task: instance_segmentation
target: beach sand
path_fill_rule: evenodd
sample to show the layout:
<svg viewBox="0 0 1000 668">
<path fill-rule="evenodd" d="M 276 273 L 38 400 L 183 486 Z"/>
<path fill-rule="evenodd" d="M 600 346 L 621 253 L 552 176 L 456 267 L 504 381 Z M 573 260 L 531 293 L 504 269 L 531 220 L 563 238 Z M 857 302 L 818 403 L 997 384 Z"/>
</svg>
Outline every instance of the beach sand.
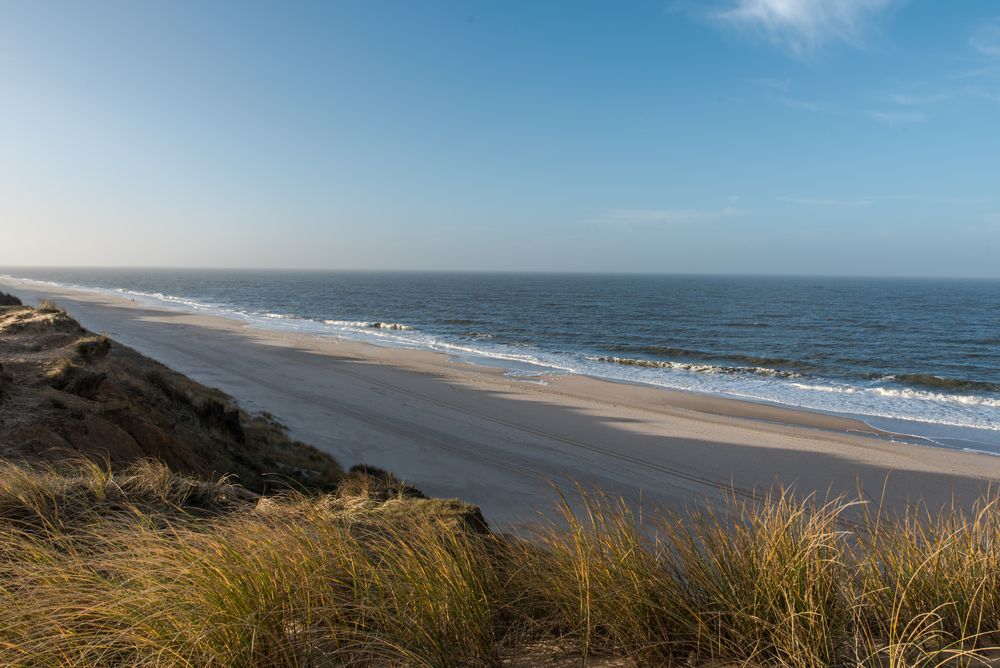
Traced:
<svg viewBox="0 0 1000 668">
<path fill-rule="evenodd" d="M 359 462 L 389 469 L 433 496 L 457 497 L 480 506 L 493 527 L 510 527 L 551 508 L 558 488 L 571 491 L 574 484 L 599 487 L 645 508 L 664 506 L 677 509 L 732 493 L 747 497 L 777 484 L 794 486 L 798 494 L 856 494 L 860 486 L 867 499 L 895 506 L 907 499 L 922 499 L 932 506 L 953 502 L 966 506 L 1000 476 L 1000 457 L 889 441 L 859 421 L 809 412 L 570 375 L 546 378 L 541 382 L 505 376 L 503 370 L 451 361 L 446 355 L 254 328 L 236 320 L 150 307 L 119 296 L 3 280 L 0 287 L 30 301 L 52 298 L 89 329 L 102 332 L 205 384 L 225 390 L 251 410 L 269 411 L 286 424 L 292 435 L 334 455 L 346 467 Z"/>
</svg>

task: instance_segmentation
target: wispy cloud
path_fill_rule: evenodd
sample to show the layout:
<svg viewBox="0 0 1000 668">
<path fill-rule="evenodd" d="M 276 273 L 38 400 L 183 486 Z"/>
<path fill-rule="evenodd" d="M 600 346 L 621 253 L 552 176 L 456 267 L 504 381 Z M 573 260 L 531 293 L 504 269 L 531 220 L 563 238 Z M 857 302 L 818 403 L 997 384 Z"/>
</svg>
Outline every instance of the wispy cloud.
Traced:
<svg viewBox="0 0 1000 668">
<path fill-rule="evenodd" d="M 765 88 L 787 94 L 791 91 L 792 83 L 790 79 L 759 78 L 755 79 L 747 79 L 748 82 Z"/>
<path fill-rule="evenodd" d="M 1000 103 L 1000 90 L 982 85 L 964 85 L 956 87 L 948 87 L 930 92 L 891 92 L 882 95 L 883 100 L 896 108 L 869 111 L 869 116 L 874 120 L 887 125 L 892 125 L 923 122 L 932 118 L 932 109 L 943 110 L 951 105 L 972 102 L 983 102 Z"/>
<path fill-rule="evenodd" d="M 979 53 L 972 60 L 977 66 L 940 78 L 936 82 L 924 80 L 907 85 L 899 85 L 897 89 L 881 94 L 883 104 L 896 105 L 894 109 L 869 111 L 869 116 L 876 121 L 890 125 L 917 123 L 930 119 L 930 107 L 979 101 L 1000 102 L 1000 90 L 996 83 L 1000 75 L 1000 15 L 981 22 L 973 31 L 969 38 L 969 46 Z"/>
<path fill-rule="evenodd" d="M 869 118 L 881 124 L 891 126 L 926 122 L 930 116 L 927 108 L 953 99 L 957 93 L 948 91 L 937 91 L 935 92 L 893 92 L 887 93 L 882 96 L 885 102 L 896 107 L 885 109 L 868 111 Z"/>
<path fill-rule="evenodd" d="M 806 100 L 784 96 L 783 96 L 778 99 L 784 105 L 793 108 L 818 113 L 824 111 L 823 106 L 817 103 Z"/>
<path fill-rule="evenodd" d="M 970 86 L 963 89 L 964 93 L 978 99 L 993 102 L 1000 103 L 1000 91 L 990 89 L 980 86 Z"/>
<path fill-rule="evenodd" d="M 945 101 L 952 97 L 952 93 L 942 92 L 918 95 L 903 93 L 889 93 L 886 98 L 891 102 L 900 106 L 913 107 L 921 107 Z"/>
<path fill-rule="evenodd" d="M 926 199 L 929 203 L 952 206 L 981 206 L 994 200 L 990 197 L 973 197 L 951 196 L 937 196 Z"/>
<path fill-rule="evenodd" d="M 956 73 L 948 77 L 948 79 L 955 80 L 962 80 L 986 78 L 994 78 L 1000 74 L 1000 62 L 988 65 L 964 70 Z"/>
<path fill-rule="evenodd" d="M 599 221 L 605 223 L 641 225 L 667 225 L 700 222 L 707 222 L 747 214 L 745 210 L 730 206 L 717 210 L 675 209 L 617 209 L 608 211 L 599 217 Z"/>
<path fill-rule="evenodd" d="M 970 45 L 982 54 L 993 57 L 1000 57 L 1000 17 L 996 17 L 979 26 L 974 32 L 970 38 Z"/>
<path fill-rule="evenodd" d="M 850 199 L 844 198 L 822 197 L 779 196 L 775 198 L 776 201 L 807 206 L 830 207 L 868 207 L 886 203 L 907 202 L 917 202 L 929 205 L 948 206 L 980 206 L 990 203 L 993 199 L 980 197 L 974 198 L 936 195 L 932 196 L 898 195 L 868 195 Z"/>
<path fill-rule="evenodd" d="M 765 89 L 771 99 L 787 107 L 817 113 L 826 111 L 825 105 L 793 95 L 793 85 L 791 79 L 757 78 L 755 79 L 747 79 L 747 82 Z"/>
<path fill-rule="evenodd" d="M 873 199 L 859 199 L 851 200 L 831 198 L 802 197 L 786 196 L 780 196 L 776 198 L 778 201 L 802 205 L 832 207 L 866 207 L 872 205 Z"/>
<path fill-rule="evenodd" d="M 728 8 L 714 13 L 713 18 L 719 23 L 762 34 L 773 43 L 800 57 L 810 55 L 828 42 L 841 41 L 857 45 L 879 17 L 895 5 L 899 4 L 899 0 L 736 0 Z"/>
<path fill-rule="evenodd" d="M 904 125 L 925 122 L 928 117 L 923 111 L 871 111 L 869 114 L 871 118 L 885 125 Z"/>
</svg>

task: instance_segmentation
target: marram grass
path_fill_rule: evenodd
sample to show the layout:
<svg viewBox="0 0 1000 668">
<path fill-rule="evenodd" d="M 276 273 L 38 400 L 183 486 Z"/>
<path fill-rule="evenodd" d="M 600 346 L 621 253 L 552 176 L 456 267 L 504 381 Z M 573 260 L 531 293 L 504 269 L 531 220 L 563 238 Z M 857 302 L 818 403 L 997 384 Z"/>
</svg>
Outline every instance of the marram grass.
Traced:
<svg viewBox="0 0 1000 668">
<path fill-rule="evenodd" d="M 995 499 L 984 499 L 971 515 L 952 508 L 933 513 L 916 506 L 894 517 L 844 500 L 824 502 L 780 492 L 756 501 L 731 500 L 722 507 L 638 518 L 621 500 L 583 491 L 561 507 L 561 516 L 517 537 L 490 535 L 465 520 L 460 503 L 373 494 L 360 485 L 338 495 L 255 498 L 234 485 L 189 480 L 148 462 L 115 474 L 100 466 L 80 464 L 71 472 L 0 464 L 0 666 L 255 666 L 396 665 L 449 666 L 535 665 L 556 647 L 582 660 L 595 655 L 626 657 L 638 665 L 847 666 L 911 666 L 982 665 L 1000 639 L 1000 509 Z"/>
</svg>

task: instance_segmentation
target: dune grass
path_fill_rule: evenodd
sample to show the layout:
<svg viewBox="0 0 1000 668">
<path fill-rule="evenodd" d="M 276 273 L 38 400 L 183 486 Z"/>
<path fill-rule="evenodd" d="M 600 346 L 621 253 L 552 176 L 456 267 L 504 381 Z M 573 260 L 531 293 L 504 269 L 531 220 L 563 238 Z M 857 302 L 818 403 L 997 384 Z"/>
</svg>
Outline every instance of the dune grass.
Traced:
<svg viewBox="0 0 1000 668">
<path fill-rule="evenodd" d="M 38 310 L 44 312 L 53 312 L 65 314 L 65 310 L 54 301 L 49 299 L 44 299 L 39 302 Z"/>
<path fill-rule="evenodd" d="M 979 660 L 1000 640 L 1000 514 L 996 499 L 985 499 L 972 515 L 953 509 L 932 513 L 918 506 L 892 517 L 840 499 L 824 503 L 779 492 L 758 501 L 731 500 L 720 508 L 638 517 L 624 502 L 599 494 L 580 492 L 562 506 L 560 516 L 516 537 L 495 535 L 470 522 L 464 504 L 374 491 L 368 485 L 347 485 L 337 494 L 258 497 L 224 482 L 206 483 L 172 474 L 159 464 L 143 463 L 119 473 L 88 463 L 63 471 L 0 464 L 0 665 L 136 666 L 535 665 L 552 646 L 572 650 L 579 660 L 596 655 L 627 657 L 639 665 L 854 666 L 988 665 Z M 843 523 L 847 510 L 865 521 Z"/>
</svg>

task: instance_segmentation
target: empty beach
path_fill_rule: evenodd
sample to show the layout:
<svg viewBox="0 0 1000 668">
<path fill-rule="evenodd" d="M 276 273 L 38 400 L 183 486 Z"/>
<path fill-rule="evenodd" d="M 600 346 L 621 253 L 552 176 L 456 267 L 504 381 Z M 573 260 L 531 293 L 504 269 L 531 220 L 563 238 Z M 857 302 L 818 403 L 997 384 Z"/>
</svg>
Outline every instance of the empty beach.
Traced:
<svg viewBox="0 0 1000 668">
<path fill-rule="evenodd" d="M 261 329 L 231 319 L 151 306 L 113 295 L 6 280 L 0 286 L 29 300 L 54 299 L 89 329 L 102 332 L 206 384 L 229 392 L 249 409 L 270 412 L 287 425 L 292 435 L 332 454 L 346 465 L 361 463 L 387 468 L 433 496 L 456 497 L 481 506 L 490 523 L 500 527 L 518 524 L 551 507 L 558 489 L 593 485 L 638 505 L 680 508 L 731 493 L 750 495 L 777 485 L 792 486 L 801 494 L 854 494 L 861 487 L 869 500 L 895 505 L 907 499 L 922 499 L 931 506 L 972 500 L 1000 475 L 1000 457 L 893 441 L 858 421 L 817 413 L 576 376 L 510 377 L 501 369 L 456 362 L 439 353 L 389 348 L 354 341 Z"/>
</svg>

